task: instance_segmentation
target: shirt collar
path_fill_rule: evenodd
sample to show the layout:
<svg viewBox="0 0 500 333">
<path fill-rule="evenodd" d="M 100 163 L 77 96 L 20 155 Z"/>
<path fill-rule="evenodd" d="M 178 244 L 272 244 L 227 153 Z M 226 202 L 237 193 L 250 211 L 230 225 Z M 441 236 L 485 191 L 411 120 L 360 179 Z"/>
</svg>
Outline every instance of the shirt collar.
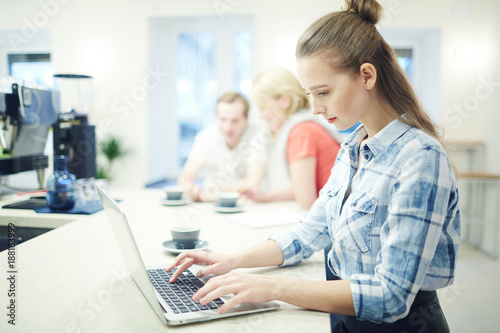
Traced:
<svg viewBox="0 0 500 333">
<path fill-rule="evenodd" d="M 218 144 L 224 147 L 228 151 L 237 151 L 243 144 L 243 143 L 246 139 L 246 134 L 249 130 L 248 129 L 250 125 L 251 124 L 247 124 L 236 145 L 231 149 L 227 146 L 223 133 L 220 131 L 218 127 L 216 127 L 217 133 L 217 138 Z"/>
<path fill-rule="evenodd" d="M 362 124 L 356 128 L 351 134 L 346 141 L 343 142 L 341 146 L 348 149 L 353 148 L 357 144 L 362 141 L 364 137 L 366 137 L 367 133 L 366 129 L 364 127 Z"/>
<path fill-rule="evenodd" d="M 395 119 L 385 127 L 381 130 L 373 137 L 369 139 L 366 143 L 372 152 L 376 155 L 384 150 L 391 144 L 395 141 L 411 128 L 411 126 L 403 122 L 399 119 Z M 342 145 L 346 148 L 353 148 L 358 144 L 366 137 L 367 133 L 364 125 L 360 125 Z"/>
</svg>

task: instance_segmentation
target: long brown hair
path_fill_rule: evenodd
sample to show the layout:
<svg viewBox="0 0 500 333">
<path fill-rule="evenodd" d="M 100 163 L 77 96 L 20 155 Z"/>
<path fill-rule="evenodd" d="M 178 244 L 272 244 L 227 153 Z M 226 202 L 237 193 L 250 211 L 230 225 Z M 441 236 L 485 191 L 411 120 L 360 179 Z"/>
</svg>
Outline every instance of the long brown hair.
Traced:
<svg viewBox="0 0 500 333">
<path fill-rule="evenodd" d="M 377 72 L 376 88 L 382 102 L 392 115 L 411 126 L 418 127 L 441 142 L 440 135 L 436 127 L 421 105 L 407 77 L 397 61 L 397 57 L 394 51 L 382 37 L 374 25 L 380 21 L 382 13 L 382 6 L 376 0 L 346 0 L 346 8 L 342 11 L 330 13 L 322 17 L 315 22 L 303 33 L 298 42 L 296 50 L 296 57 L 300 58 L 313 55 L 324 56 L 335 69 L 350 72 L 355 76 L 359 74 L 360 66 L 364 63 L 370 63 L 376 68 Z"/>
</svg>

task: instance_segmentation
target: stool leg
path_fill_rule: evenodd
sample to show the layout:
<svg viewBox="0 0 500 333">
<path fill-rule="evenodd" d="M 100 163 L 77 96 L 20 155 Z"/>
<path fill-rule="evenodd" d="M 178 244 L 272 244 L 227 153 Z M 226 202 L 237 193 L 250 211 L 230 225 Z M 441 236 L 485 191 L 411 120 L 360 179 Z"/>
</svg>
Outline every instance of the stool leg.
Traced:
<svg viewBox="0 0 500 333">
<path fill-rule="evenodd" d="M 494 201 L 495 207 L 496 205 L 494 219 L 493 221 L 494 225 L 494 244 L 493 248 L 494 258 L 498 258 L 499 255 L 498 248 L 499 226 L 500 222 L 500 181 L 496 181 L 496 200 Z"/>
<path fill-rule="evenodd" d="M 472 205 L 472 208 L 469 214 L 470 231 L 470 235 L 469 242 L 475 249 L 480 249 L 481 245 L 481 234 L 480 230 L 481 226 L 480 224 L 481 218 L 481 211 L 480 207 L 482 206 L 480 198 L 481 188 L 481 182 L 476 182 L 471 184 L 473 191 L 469 193 L 472 195 L 469 199 Z"/>
<path fill-rule="evenodd" d="M 463 231 L 463 236 L 462 240 L 472 245 L 471 242 L 471 236 L 472 228 L 471 224 L 472 204 L 472 196 L 473 184 L 467 181 L 463 181 L 462 183 L 464 186 L 465 191 L 464 195 L 460 198 L 461 203 L 463 203 L 465 198 L 465 204 L 460 205 L 463 207 L 462 214 L 462 218 L 465 223 L 463 225 L 464 230 Z"/>
<path fill-rule="evenodd" d="M 485 226 L 484 221 L 485 223 L 487 217 L 486 212 L 486 204 L 485 199 L 487 188 L 486 183 L 482 181 L 478 181 L 476 184 L 477 188 L 476 198 L 477 208 L 476 214 L 478 223 L 477 224 L 477 229 L 476 233 L 478 242 L 477 241 L 477 246 L 480 247 L 482 246 L 484 238 L 484 230 Z"/>
<path fill-rule="evenodd" d="M 478 250 L 494 258 L 500 258 L 498 241 L 500 238 L 500 177 L 482 177 L 466 179 L 462 179 L 461 185 L 462 194 L 460 199 L 461 203 L 460 205 L 462 220 L 462 226 L 463 234 L 462 241 L 467 243 Z M 489 226 L 489 224 L 493 224 L 492 232 Z M 487 241 L 490 246 L 484 246 Z M 493 217 L 489 216 L 493 213 Z"/>
</svg>

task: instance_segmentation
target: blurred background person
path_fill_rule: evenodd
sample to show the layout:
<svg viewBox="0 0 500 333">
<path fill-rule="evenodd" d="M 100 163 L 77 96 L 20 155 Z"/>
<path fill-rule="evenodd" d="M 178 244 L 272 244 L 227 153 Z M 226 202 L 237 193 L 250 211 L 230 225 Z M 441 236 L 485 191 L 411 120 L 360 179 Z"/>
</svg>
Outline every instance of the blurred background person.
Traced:
<svg viewBox="0 0 500 333">
<path fill-rule="evenodd" d="M 218 99 L 216 107 L 217 111 L 217 120 L 215 125 L 199 132 L 195 138 L 191 151 L 178 180 L 178 185 L 186 188 L 187 193 L 194 201 L 214 201 L 221 191 L 238 191 L 242 188 L 255 187 L 260 187 L 265 174 L 267 153 L 268 131 L 248 121 L 249 103 L 245 97 L 235 92 L 226 92 Z M 198 186 L 195 182 L 200 175 L 204 171 L 203 187 Z"/>
<path fill-rule="evenodd" d="M 259 74 L 254 80 L 252 88 L 252 98 L 260 110 L 260 117 L 269 122 L 272 135 L 270 146 L 264 191 L 256 187 L 249 188 L 244 191 L 245 196 L 257 202 L 297 200 L 303 208 L 308 209 L 318 196 L 319 191 L 326 183 L 343 139 L 334 126 L 329 126 L 322 117 L 314 116 L 309 107 L 309 98 L 297 78 L 289 71 L 283 68 L 273 68 Z"/>
</svg>

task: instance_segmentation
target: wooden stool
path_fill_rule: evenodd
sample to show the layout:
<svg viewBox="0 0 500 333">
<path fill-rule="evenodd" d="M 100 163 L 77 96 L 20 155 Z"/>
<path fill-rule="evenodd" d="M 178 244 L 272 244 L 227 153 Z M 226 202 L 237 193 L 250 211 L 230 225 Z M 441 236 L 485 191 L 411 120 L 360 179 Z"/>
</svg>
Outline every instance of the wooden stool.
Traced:
<svg viewBox="0 0 500 333">
<path fill-rule="evenodd" d="M 463 230 L 463 235 L 462 240 L 485 253 L 494 258 L 498 258 L 498 244 L 497 244 L 500 220 L 500 175 L 481 172 L 463 172 L 458 175 L 460 198 L 461 219 Z M 494 248 L 490 249 L 484 247 L 484 236 L 492 238 Z M 484 232 L 485 226 L 493 225 L 493 235 Z M 492 186 L 493 196 L 488 196 L 488 186 Z M 493 213 L 493 217 L 488 217 L 488 213 Z M 460 184 L 465 185 L 460 189 Z"/>
</svg>

